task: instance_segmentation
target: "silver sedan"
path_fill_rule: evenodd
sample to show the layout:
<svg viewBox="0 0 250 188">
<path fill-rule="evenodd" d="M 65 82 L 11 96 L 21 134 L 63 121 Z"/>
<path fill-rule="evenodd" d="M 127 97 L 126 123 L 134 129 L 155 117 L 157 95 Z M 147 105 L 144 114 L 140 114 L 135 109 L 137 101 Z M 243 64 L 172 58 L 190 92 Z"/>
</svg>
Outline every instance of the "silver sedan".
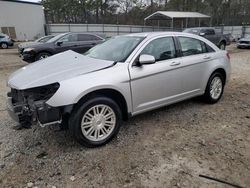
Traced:
<svg viewBox="0 0 250 188">
<path fill-rule="evenodd" d="M 224 88 L 230 76 L 230 58 L 228 53 L 219 49 L 212 43 L 204 38 L 192 34 L 184 33 L 162 32 L 160 33 L 141 33 L 115 37 L 89 50 L 86 54 L 82 55 L 72 51 L 61 53 L 22 68 L 10 76 L 8 84 L 12 91 L 8 93 L 8 105 L 10 115 L 24 127 L 29 127 L 37 121 L 42 127 L 60 123 L 64 128 L 68 128 L 76 140 L 83 145 L 93 147 L 105 144 L 117 134 L 122 120 L 150 110 L 201 95 L 207 103 L 217 103 L 222 96 Z"/>
</svg>

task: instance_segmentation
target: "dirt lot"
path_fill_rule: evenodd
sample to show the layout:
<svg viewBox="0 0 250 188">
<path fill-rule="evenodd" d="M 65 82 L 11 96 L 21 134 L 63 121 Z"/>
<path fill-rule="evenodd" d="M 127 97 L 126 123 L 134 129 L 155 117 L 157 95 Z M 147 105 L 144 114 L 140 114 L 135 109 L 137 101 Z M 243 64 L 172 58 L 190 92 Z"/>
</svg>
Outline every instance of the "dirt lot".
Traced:
<svg viewBox="0 0 250 188">
<path fill-rule="evenodd" d="M 227 187 L 226 185 L 199 177 L 199 174 L 207 175 L 245 187 L 250 187 L 250 50 L 237 50 L 233 47 L 230 48 L 232 63 L 232 77 L 230 83 L 226 86 L 224 96 L 219 104 L 211 105 L 204 104 L 196 100 L 190 100 L 135 117 L 124 123 L 117 138 L 106 146 L 95 149 L 88 149 L 80 146 L 70 137 L 68 131 L 58 131 L 56 127 L 49 127 L 43 128 L 35 126 L 27 130 L 14 130 L 15 123 L 9 117 L 5 109 L 5 98 L 7 90 L 6 79 L 11 72 L 25 65 L 18 56 L 15 49 L 0 50 L 0 187 L 54 187 L 165 187 L 199 187 L 204 188 L 209 187 Z"/>
</svg>

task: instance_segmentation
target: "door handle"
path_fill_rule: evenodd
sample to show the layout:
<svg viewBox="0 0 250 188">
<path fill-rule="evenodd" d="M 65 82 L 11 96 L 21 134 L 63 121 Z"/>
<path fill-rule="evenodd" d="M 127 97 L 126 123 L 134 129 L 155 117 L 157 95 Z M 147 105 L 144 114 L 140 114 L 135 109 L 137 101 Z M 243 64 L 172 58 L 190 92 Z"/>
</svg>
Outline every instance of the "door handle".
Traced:
<svg viewBox="0 0 250 188">
<path fill-rule="evenodd" d="M 173 62 L 169 65 L 172 66 L 177 66 L 181 64 L 180 62 Z"/>
<path fill-rule="evenodd" d="M 207 56 L 207 55 L 202 58 L 204 59 L 211 59 L 211 56 Z"/>
</svg>

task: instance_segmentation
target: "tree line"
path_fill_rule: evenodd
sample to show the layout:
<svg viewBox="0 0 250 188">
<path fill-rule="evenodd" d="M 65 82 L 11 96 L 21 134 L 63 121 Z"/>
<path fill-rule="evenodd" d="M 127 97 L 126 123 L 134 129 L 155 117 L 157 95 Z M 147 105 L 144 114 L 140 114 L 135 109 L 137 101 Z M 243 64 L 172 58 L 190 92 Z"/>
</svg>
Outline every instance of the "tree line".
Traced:
<svg viewBox="0 0 250 188">
<path fill-rule="evenodd" d="M 123 24 L 144 25 L 144 18 L 156 11 L 162 10 L 163 11 L 193 11 L 202 13 L 212 16 L 210 21 L 212 25 L 246 25 L 250 24 L 250 0 L 41 0 L 44 7 L 47 23 L 87 23 L 91 24 L 95 23 L 100 24 Z M 161 22 L 161 25 L 164 26 L 165 22 Z"/>
</svg>

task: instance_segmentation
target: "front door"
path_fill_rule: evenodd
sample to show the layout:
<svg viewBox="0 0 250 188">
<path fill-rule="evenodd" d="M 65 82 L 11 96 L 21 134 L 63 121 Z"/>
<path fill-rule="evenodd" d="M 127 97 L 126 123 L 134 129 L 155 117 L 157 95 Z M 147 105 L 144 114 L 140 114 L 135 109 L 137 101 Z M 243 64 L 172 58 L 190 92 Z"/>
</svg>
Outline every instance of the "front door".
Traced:
<svg viewBox="0 0 250 188">
<path fill-rule="evenodd" d="M 182 91 L 182 84 L 181 78 L 182 70 L 180 67 L 179 69 L 181 57 L 177 57 L 177 55 L 174 41 L 172 37 L 161 37 L 148 42 L 144 48 L 140 53 L 140 55 L 145 54 L 154 56 L 156 60 L 156 63 L 147 65 L 138 66 L 134 66 L 130 67 L 131 84 L 131 88 L 133 101 L 133 108 L 134 114 L 142 112 L 151 109 L 159 107 L 177 100 L 177 98 L 181 95 Z"/>
<path fill-rule="evenodd" d="M 70 50 L 77 51 L 78 47 L 77 34 L 72 33 L 74 34 L 69 34 L 63 37 L 56 42 L 55 47 L 56 53 L 64 52 L 65 51 Z"/>
</svg>

